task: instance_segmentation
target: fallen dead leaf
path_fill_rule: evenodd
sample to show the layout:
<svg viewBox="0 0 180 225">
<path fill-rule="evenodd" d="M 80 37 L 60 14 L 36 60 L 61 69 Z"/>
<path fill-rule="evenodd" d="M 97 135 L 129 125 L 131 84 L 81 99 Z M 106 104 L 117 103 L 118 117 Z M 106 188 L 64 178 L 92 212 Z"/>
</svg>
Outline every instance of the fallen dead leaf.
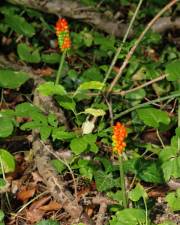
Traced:
<svg viewBox="0 0 180 225">
<path fill-rule="evenodd" d="M 30 189 L 28 189 L 27 191 L 27 189 L 19 191 L 17 194 L 17 199 L 23 202 L 27 201 L 28 199 L 33 197 L 35 193 L 36 189 L 34 188 Z"/>
</svg>

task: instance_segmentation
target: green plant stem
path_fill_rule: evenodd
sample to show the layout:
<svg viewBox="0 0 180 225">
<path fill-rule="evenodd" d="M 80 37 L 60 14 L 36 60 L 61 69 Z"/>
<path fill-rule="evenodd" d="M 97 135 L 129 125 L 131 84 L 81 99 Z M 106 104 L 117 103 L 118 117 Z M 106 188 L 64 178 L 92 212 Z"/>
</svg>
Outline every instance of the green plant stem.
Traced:
<svg viewBox="0 0 180 225">
<path fill-rule="evenodd" d="M 148 212 L 146 200 L 143 196 L 143 198 L 145 209 L 146 219 L 146 223 L 144 224 L 148 225 Z"/>
<path fill-rule="evenodd" d="M 124 172 L 123 163 L 123 158 L 121 154 L 119 157 L 119 162 L 120 166 L 119 164 L 120 174 L 121 189 L 122 191 L 123 205 L 124 208 L 127 208 L 128 204 L 127 203 L 127 197 L 126 193 L 125 180 Z"/>
<path fill-rule="evenodd" d="M 180 93 L 176 93 L 168 96 L 159 98 L 148 102 L 137 105 L 124 111 L 119 114 L 118 113 L 115 117 L 114 115 L 114 119 L 120 118 L 121 117 L 139 108 L 140 108 L 153 104 L 157 102 L 160 102 L 166 100 L 175 98 L 180 97 Z"/>
<path fill-rule="evenodd" d="M 66 51 L 63 51 L 60 62 L 58 70 L 56 77 L 55 85 L 59 84 L 59 82 L 62 71 L 65 59 L 66 53 Z"/>
</svg>

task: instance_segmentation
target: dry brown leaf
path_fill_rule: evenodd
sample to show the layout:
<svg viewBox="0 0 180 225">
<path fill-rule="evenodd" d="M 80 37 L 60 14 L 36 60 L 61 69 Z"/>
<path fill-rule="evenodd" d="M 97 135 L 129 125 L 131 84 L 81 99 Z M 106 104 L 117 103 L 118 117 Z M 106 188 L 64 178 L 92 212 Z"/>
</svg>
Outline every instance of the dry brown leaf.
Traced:
<svg viewBox="0 0 180 225">
<path fill-rule="evenodd" d="M 42 206 L 38 209 L 40 209 L 44 211 L 49 211 L 58 210 L 62 208 L 62 205 L 59 203 L 55 201 L 51 201 L 49 204 Z"/>
<path fill-rule="evenodd" d="M 38 200 L 33 202 L 29 208 L 30 211 L 32 211 L 36 209 L 38 209 L 45 204 L 50 200 L 51 196 L 46 196 Z"/>
<path fill-rule="evenodd" d="M 34 196 L 36 189 L 34 188 L 30 189 L 28 189 L 27 191 L 27 189 L 19 191 L 17 194 L 17 199 L 23 202 L 26 201 L 30 198 Z"/>
<path fill-rule="evenodd" d="M 26 211 L 26 219 L 32 223 L 33 224 L 41 220 L 43 217 L 45 213 L 45 212 L 42 211 L 38 209 L 31 210 L 29 209 L 27 210 Z"/>
</svg>

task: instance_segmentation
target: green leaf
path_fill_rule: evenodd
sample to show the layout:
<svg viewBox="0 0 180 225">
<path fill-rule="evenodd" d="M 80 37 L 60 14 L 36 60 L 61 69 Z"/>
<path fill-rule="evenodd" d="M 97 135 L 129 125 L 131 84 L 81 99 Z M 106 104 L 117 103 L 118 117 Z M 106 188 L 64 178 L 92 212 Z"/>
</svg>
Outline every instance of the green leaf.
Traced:
<svg viewBox="0 0 180 225">
<path fill-rule="evenodd" d="M 48 122 L 51 126 L 56 127 L 58 126 L 58 122 L 57 117 L 55 114 L 51 113 L 48 115 Z"/>
<path fill-rule="evenodd" d="M 4 216 L 5 216 L 3 211 L 1 209 L 0 211 L 0 220 L 1 222 L 4 218 Z"/>
<path fill-rule="evenodd" d="M 117 212 L 115 216 L 114 215 L 111 221 L 110 220 L 110 225 L 134 225 L 145 224 L 146 220 L 146 218 L 145 211 L 141 209 L 132 208 L 128 208 Z"/>
<path fill-rule="evenodd" d="M 55 85 L 54 82 L 46 82 L 38 86 L 37 90 L 43 95 L 46 96 L 60 95 L 63 96 L 67 94 L 67 93 L 63 86 L 58 84 L 59 85 Z"/>
<path fill-rule="evenodd" d="M 180 60 L 176 60 L 167 64 L 165 70 L 168 75 L 167 78 L 167 80 L 171 81 L 175 81 L 180 79 Z"/>
<path fill-rule="evenodd" d="M 35 34 L 35 30 L 33 26 L 29 23 L 22 17 L 18 15 L 10 14 L 6 14 L 4 20 L 7 25 L 13 30 L 18 33 L 23 35 L 27 37 L 31 37 Z"/>
<path fill-rule="evenodd" d="M 58 140 L 64 141 L 65 140 L 69 140 L 75 137 L 76 136 L 74 132 L 67 132 L 63 130 L 60 128 L 54 128 L 52 132 L 52 135 L 53 141 Z"/>
<path fill-rule="evenodd" d="M 138 160 L 136 163 L 137 177 L 138 177 L 142 180 L 146 182 L 157 183 L 162 183 L 164 182 L 163 178 L 163 174 L 160 166 L 159 165 L 160 162 L 158 161 L 154 162 L 143 160 Z"/>
<path fill-rule="evenodd" d="M 3 168 L 3 169 L 5 173 L 12 172 L 15 170 L 15 162 L 14 158 L 8 151 L 4 149 L 0 149 L 0 158 Z M 2 168 L 0 168 L 0 172 L 2 175 Z"/>
<path fill-rule="evenodd" d="M 2 138 L 10 136 L 12 133 L 14 128 L 12 120 L 7 118 L 1 117 L 0 116 L 0 138 Z M 0 115 L 1 116 L 1 112 Z"/>
<path fill-rule="evenodd" d="M 80 159 L 78 162 L 79 170 L 79 171 L 81 175 L 82 176 L 90 180 L 92 180 L 93 174 L 93 169 L 89 164 L 89 160 Z"/>
<path fill-rule="evenodd" d="M 162 123 L 168 125 L 170 123 L 170 119 L 167 113 L 167 112 L 162 111 L 158 109 L 152 108 L 141 108 L 143 109 L 138 109 L 137 112 L 140 119 L 148 126 L 155 127 L 153 128 L 158 128 L 161 122 Z"/>
<path fill-rule="evenodd" d="M 171 221 L 166 221 L 160 224 L 157 225 L 178 225 Z"/>
<path fill-rule="evenodd" d="M 19 104 L 18 104 L 15 109 L 15 114 L 16 116 L 25 117 L 31 117 L 32 115 L 33 114 L 40 113 L 40 109 L 32 104 L 27 102 Z"/>
<path fill-rule="evenodd" d="M 49 54 L 42 54 L 41 57 L 43 62 L 50 64 L 55 64 L 60 62 L 60 54 L 55 53 L 51 53 Z"/>
<path fill-rule="evenodd" d="M 81 154 L 83 152 L 87 149 L 88 143 L 84 141 L 84 138 L 82 137 L 77 137 L 79 138 L 75 138 L 71 140 L 70 147 L 73 152 L 77 155 Z"/>
<path fill-rule="evenodd" d="M 103 76 L 99 68 L 94 66 L 84 71 L 82 75 L 83 81 L 84 81 L 88 82 L 93 80 L 94 81 L 99 81 L 99 82 L 103 80 Z"/>
<path fill-rule="evenodd" d="M 148 196 L 143 186 L 139 183 L 138 183 L 135 188 L 130 191 L 129 193 L 129 197 L 131 200 L 136 202 L 137 201 L 142 197 L 142 198 L 146 199 Z"/>
<path fill-rule="evenodd" d="M 20 43 L 19 45 L 18 43 L 17 50 L 18 54 L 21 60 L 26 61 L 24 62 L 35 63 L 39 63 L 41 60 L 39 50 L 37 49 L 34 50 L 34 48 L 30 47 L 26 44 L 24 43 Z"/>
<path fill-rule="evenodd" d="M 62 173 L 62 171 L 66 168 L 65 164 L 60 161 L 61 160 L 53 159 L 55 160 L 51 160 L 51 163 L 55 169 L 58 173 Z"/>
<path fill-rule="evenodd" d="M 112 173 L 110 173 L 108 174 L 100 170 L 99 170 L 95 172 L 94 176 L 96 184 L 97 190 L 101 192 L 109 190 L 114 187 L 119 187 L 120 185 L 120 180 L 118 179 L 114 179 Z"/>
<path fill-rule="evenodd" d="M 60 223 L 56 221 L 52 220 L 43 220 L 35 224 L 38 225 L 60 225 Z"/>
<path fill-rule="evenodd" d="M 162 168 L 165 180 L 166 181 L 168 181 L 171 177 L 178 178 L 180 177 L 180 172 L 179 174 L 180 168 L 180 156 L 178 156 L 178 148 L 172 147 L 166 147 L 166 148 L 162 150 L 159 154 L 159 157 L 162 162 L 161 168 Z"/>
<path fill-rule="evenodd" d="M 40 132 L 41 139 L 44 141 L 45 140 L 47 140 L 51 133 L 52 129 L 52 127 L 48 126 L 41 126 L 39 130 Z"/>
<path fill-rule="evenodd" d="M 125 96 L 126 99 L 133 100 L 142 100 L 146 95 L 146 93 L 144 89 L 140 89 L 131 93 L 129 93 L 126 95 Z"/>
<path fill-rule="evenodd" d="M 178 190 L 176 192 L 172 192 L 167 195 L 165 199 L 168 203 L 168 205 L 171 209 L 173 211 L 179 211 L 180 209 L 180 189 L 176 189 Z"/>
<path fill-rule="evenodd" d="M 77 92 L 81 91 L 82 90 L 91 90 L 89 89 L 101 90 L 104 86 L 104 84 L 98 81 L 88 81 L 90 82 L 85 82 L 81 84 L 80 85 L 76 91 Z"/>
<path fill-rule="evenodd" d="M 122 205 L 123 201 L 123 195 L 122 191 L 116 191 L 118 192 L 113 193 L 115 192 L 108 192 L 108 197 L 112 198 L 114 200 L 120 202 L 118 203 Z"/>
<path fill-rule="evenodd" d="M 76 109 L 76 104 L 74 100 L 71 98 L 67 96 L 57 96 L 56 99 L 59 105 L 65 109 L 70 110 L 72 110 L 74 113 Z"/>
<path fill-rule="evenodd" d="M 27 74 L 24 72 L 19 72 L 7 69 L 0 69 L 0 87 L 5 88 L 7 88 L 14 89 L 19 87 L 26 82 L 29 78 L 28 74 Z"/>
<path fill-rule="evenodd" d="M 5 187 L 6 183 L 6 181 L 2 178 L 0 178 L 0 189 L 4 187 Z M 0 220 L 1 222 L 1 217 Z M 0 210 L 0 212 L 1 212 L 1 211 Z"/>
<path fill-rule="evenodd" d="M 103 116 L 105 115 L 105 111 L 101 109 L 100 109 L 89 108 L 85 109 L 84 113 L 89 114 L 90 114 L 96 117 Z"/>
</svg>

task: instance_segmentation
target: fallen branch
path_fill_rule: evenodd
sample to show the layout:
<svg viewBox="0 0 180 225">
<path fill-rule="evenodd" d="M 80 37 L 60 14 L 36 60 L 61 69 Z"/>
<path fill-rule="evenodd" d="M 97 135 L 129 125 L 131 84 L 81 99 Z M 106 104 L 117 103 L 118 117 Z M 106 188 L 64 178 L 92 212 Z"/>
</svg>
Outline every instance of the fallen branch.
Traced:
<svg viewBox="0 0 180 225">
<path fill-rule="evenodd" d="M 40 10 L 41 11 L 45 13 L 49 13 L 54 14 L 58 16 L 62 16 L 82 21 L 83 22 L 90 24 L 103 31 L 109 34 L 110 34 L 123 38 L 128 28 L 128 24 L 125 23 L 114 18 L 110 18 L 104 13 L 102 13 L 98 12 L 96 8 L 91 7 L 87 7 L 81 4 L 77 1 L 67 0 L 54 0 L 48 1 L 34 0 L 28 1 L 30 0 L 8 0 L 8 2 L 22 6 Z M 173 20 L 172 21 L 170 17 L 162 17 L 164 18 L 159 18 L 156 22 L 152 27 L 152 30 L 159 33 L 163 33 L 169 29 L 180 29 L 180 17 L 176 18 L 177 19 Z M 133 35 L 133 30 L 131 30 L 128 37 L 131 38 Z"/>
</svg>

